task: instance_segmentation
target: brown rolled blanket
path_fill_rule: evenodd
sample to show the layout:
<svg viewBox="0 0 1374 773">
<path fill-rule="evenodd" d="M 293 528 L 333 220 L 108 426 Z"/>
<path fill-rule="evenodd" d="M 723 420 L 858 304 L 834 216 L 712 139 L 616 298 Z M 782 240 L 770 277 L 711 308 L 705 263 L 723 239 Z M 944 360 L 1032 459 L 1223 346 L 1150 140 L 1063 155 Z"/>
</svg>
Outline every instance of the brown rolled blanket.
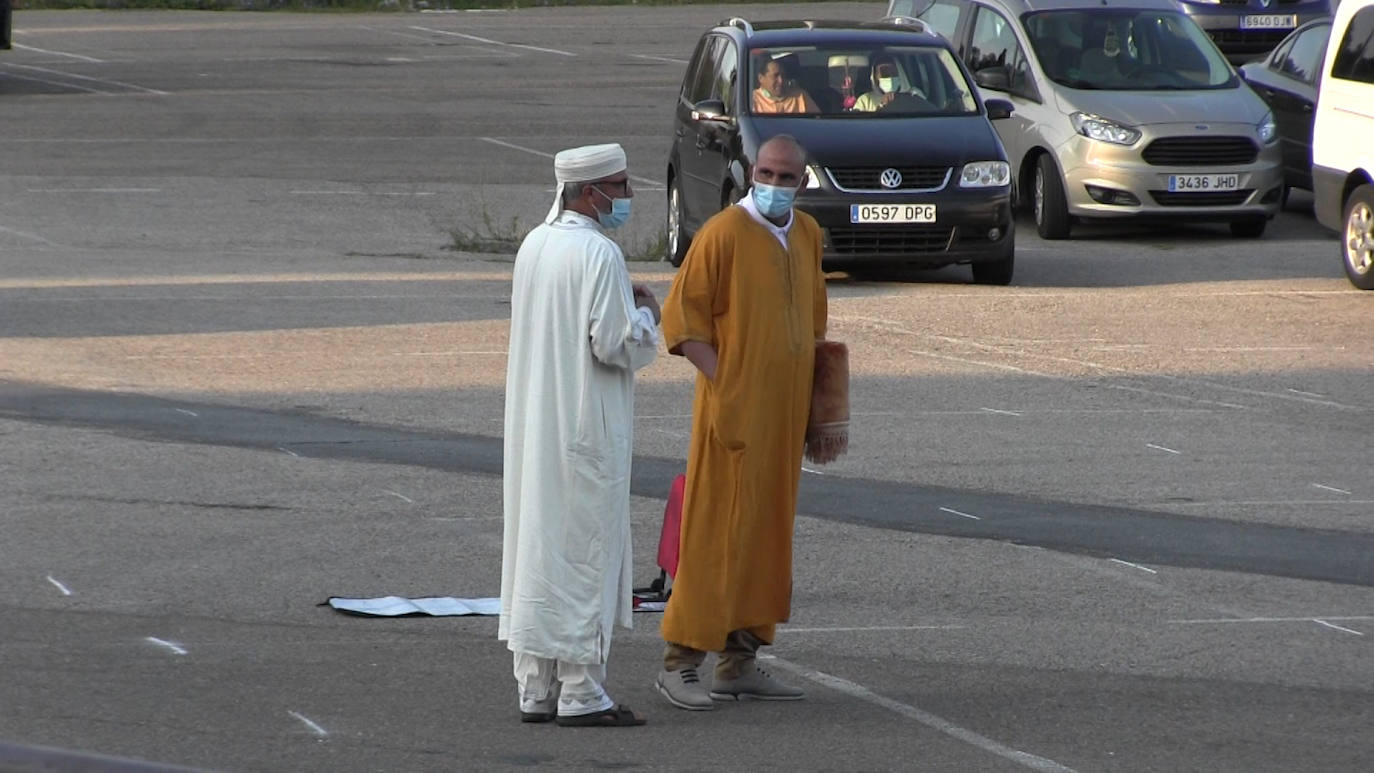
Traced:
<svg viewBox="0 0 1374 773">
<path fill-rule="evenodd" d="M 816 341 L 814 379 L 809 422 L 806 433 L 805 458 L 815 463 L 824 464 L 835 460 L 847 451 L 849 418 L 849 377 L 847 345 L 836 341 Z"/>
</svg>

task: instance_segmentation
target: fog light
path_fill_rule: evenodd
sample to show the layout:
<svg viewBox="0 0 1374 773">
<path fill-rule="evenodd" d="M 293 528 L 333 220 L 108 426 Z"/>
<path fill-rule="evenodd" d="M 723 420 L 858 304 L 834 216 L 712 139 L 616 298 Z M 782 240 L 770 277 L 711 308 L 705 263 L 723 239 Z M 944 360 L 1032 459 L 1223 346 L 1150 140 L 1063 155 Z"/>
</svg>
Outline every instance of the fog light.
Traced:
<svg viewBox="0 0 1374 773">
<path fill-rule="evenodd" d="M 988 237 L 990 241 L 996 241 L 1000 238 L 1002 234 L 1000 228 L 994 227 L 988 230 Z"/>
<path fill-rule="evenodd" d="M 1094 201 L 1103 204 L 1125 206 L 1137 206 L 1141 203 L 1136 196 L 1126 191 L 1117 190 L 1094 185 L 1085 185 L 1087 192 Z"/>
<path fill-rule="evenodd" d="M 1279 186 L 1268 191 L 1261 200 L 1261 203 L 1267 204 L 1281 201 L 1283 187 Z"/>
</svg>

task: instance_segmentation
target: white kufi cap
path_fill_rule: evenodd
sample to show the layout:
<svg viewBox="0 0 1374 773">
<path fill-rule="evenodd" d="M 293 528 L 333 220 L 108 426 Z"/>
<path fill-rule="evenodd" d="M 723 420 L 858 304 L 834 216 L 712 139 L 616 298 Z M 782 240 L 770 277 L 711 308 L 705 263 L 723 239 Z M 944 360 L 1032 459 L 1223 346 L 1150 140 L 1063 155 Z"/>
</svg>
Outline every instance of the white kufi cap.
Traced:
<svg viewBox="0 0 1374 773">
<path fill-rule="evenodd" d="M 545 222 L 552 222 L 563 209 L 562 198 L 565 184 L 590 181 L 604 178 L 627 169 L 627 158 L 624 150 L 619 144 L 612 143 L 579 147 L 564 150 L 557 153 L 554 158 L 555 175 L 557 183 L 554 202 Z"/>
</svg>

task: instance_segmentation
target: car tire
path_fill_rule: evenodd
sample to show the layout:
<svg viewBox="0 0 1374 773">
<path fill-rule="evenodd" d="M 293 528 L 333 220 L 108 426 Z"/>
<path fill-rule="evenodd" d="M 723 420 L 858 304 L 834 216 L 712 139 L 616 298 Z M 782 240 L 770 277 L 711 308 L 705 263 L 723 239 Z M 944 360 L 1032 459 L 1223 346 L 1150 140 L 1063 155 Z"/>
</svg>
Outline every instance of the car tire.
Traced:
<svg viewBox="0 0 1374 773">
<path fill-rule="evenodd" d="M 973 283 L 981 285 L 993 285 L 1004 286 L 1011 283 L 1014 271 L 1014 242 L 1009 241 L 1014 237 L 1008 236 L 1008 242 L 1005 257 L 997 260 L 976 262 L 971 264 Z"/>
<path fill-rule="evenodd" d="M 1261 237 L 1266 229 L 1267 223 L 1267 219 L 1261 218 L 1254 218 L 1250 219 L 1233 221 L 1229 224 L 1231 232 L 1235 236 L 1245 238 L 1257 238 Z"/>
<path fill-rule="evenodd" d="M 690 237 L 687 236 L 683 227 L 683 218 L 680 185 L 674 180 L 669 184 L 667 214 L 667 237 L 668 241 L 667 258 L 674 267 L 680 266 L 690 245 Z"/>
<path fill-rule="evenodd" d="M 1038 234 L 1045 239 L 1064 239 L 1069 237 L 1071 226 L 1063 184 L 1056 164 L 1049 154 L 1042 154 L 1037 160 L 1032 186 L 1032 208 Z"/>
<path fill-rule="evenodd" d="M 1341 249 L 1344 269 L 1349 280 L 1355 287 L 1365 290 L 1374 290 L 1374 185 L 1366 184 L 1358 187 L 1351 193 L 1343 208 Z"/>
</svg>

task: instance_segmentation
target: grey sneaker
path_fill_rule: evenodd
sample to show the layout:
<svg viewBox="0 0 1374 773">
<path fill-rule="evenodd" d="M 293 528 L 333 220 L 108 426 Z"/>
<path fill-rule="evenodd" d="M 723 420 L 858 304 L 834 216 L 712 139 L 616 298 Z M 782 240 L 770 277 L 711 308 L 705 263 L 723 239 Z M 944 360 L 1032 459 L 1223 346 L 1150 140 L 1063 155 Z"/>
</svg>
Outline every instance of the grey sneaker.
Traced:
<svg viewBox="0 0 1374 773">
<path fill-rule="evenodd" d="M 656 689 L 673 705 L 682 709 L 699 711 L 715 709 L 712 699 L 701 683 L 696 667 L 686 667 L 675 671 L 660 671 L 655 683 Z"/>
<path fill-rule="evenodd" d="M 721 701 L 740 700 L 768 700 L 773 701 L 800 700 L 805 697 L 804 690 L 787 685 L 777 680 L 755 664 L 742 675 L 734 679 L 724 680 L 717 678 L 709 694 L 712 699 Z"/>
</svg>

